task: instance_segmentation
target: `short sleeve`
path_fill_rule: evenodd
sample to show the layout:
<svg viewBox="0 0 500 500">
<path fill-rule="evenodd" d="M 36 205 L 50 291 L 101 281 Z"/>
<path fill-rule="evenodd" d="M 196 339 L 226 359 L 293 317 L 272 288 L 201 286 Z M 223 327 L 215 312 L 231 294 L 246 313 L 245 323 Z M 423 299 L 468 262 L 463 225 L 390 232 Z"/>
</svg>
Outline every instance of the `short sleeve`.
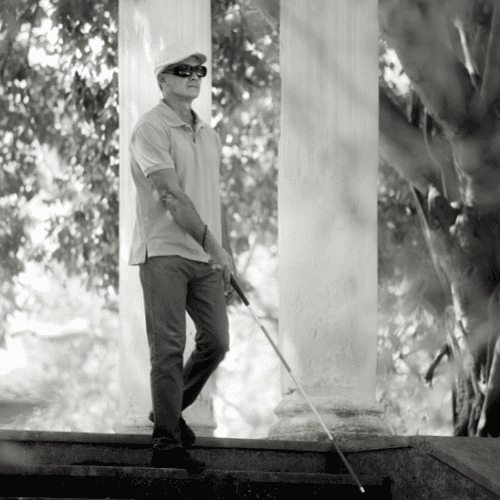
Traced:
<svg viewBox="0 0 500 500">
<path fill-rule="evenodd" d="M 156 171 L 167 168 L 175 168 L 174 162 L 170 154 L 170 139 L 166 131 L 162 130 L 150 123 L 142 122 L 135 130 L 132 137 L 130 145 L 130 149 L 132 157 L 139 166 L 146 177 Z"/>
</svg>

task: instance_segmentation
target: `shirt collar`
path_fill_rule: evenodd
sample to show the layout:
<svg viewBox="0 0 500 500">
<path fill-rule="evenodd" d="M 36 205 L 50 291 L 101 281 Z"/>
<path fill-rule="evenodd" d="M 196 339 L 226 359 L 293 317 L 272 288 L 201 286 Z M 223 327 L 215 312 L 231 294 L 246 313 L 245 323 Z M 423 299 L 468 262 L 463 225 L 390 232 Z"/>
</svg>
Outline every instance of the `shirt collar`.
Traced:
<svg viewBox="0 0 500 500">
<path fill-rule="evenodd" d="M 160 106 L 168 124 L 173 127 L 181 127 L 187 125 L 175 112 L 163 99 L 160 99 Z M 197 131 L 203 127 L 206 127 L 207 125 L 199 116 L 193 109 L 195 117 L 195 131 Z"/>
</svg>

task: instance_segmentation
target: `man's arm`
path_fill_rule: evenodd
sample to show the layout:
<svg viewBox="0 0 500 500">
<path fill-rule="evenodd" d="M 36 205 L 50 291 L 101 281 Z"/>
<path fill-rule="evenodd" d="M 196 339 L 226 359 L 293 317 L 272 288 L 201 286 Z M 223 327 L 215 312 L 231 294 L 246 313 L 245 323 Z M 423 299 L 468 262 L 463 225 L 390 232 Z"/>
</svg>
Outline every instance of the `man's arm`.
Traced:
<svg viewBox="0 0 500 500">
<path fill-rule="evenodd" d="M 172 215 L 176 223 L 196 240 L 200 245 L 204 245 L 204 249 L 210 257 L 210 262 L 213 268 L 220 270 L 223 274 L 225 283 L 230 282 L 230 275 L 232 268 L 232 257 L 217 241 L 211 232 L 207 229 L 205 234 L 205 225 L 198 213 L 192 201 L 185 193 L 180 186 L 177 173 L 174 169 L 163 169 L 152 173 L 148 177 L 153 183 L 165 207 Z"/>
</svg>

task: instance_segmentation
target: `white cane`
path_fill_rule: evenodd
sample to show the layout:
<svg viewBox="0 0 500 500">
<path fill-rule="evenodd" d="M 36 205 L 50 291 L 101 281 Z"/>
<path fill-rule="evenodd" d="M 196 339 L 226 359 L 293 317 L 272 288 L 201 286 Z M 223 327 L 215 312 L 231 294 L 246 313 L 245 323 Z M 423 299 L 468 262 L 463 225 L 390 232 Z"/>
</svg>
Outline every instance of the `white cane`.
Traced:
<svg viewBox="0 0 500 500">
<path fill-rule="evenodd" d="M 231 275 L 230 283 L 249 310 L 251 314 L 268 340 L 295 384 L 300 391 L 323 428 L 336 451 L 362 493 L 365 493 L 365 490 L 361 484 L 352 468 L 344 455 L 336 443 L 330 431 L 311 401 L 300 383 L 294 376 L 290 367 L 284 357 L 266 329 L 256 315 L 251 307 L 249 302 L 235 278 Z"/>
</svg>

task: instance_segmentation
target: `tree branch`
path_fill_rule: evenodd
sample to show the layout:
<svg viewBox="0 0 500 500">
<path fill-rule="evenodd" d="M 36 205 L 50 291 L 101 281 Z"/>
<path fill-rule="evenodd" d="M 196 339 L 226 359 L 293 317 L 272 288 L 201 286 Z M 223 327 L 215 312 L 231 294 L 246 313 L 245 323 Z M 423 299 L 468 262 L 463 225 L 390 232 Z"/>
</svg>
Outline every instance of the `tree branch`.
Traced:
<svg viewBox="0 0 500 500">
<path fill-rule="evenodd" d="M 497 98 L 500 91 L 500 4 L 497 0 L 493 6 L 489 38 L 481 89 L 481 95 L 488 109 Z"/>
<path fill-rule="evenodd" d="M 433 165 L 429 156 L 421 131 L 409 123 L 401 110 L 396 107 L 381 88 L 379 94 L 379 149 L 381 156 L 409 182 L 421 192 L 426 193 L 432 184 L 443 193 L 443 189 L 440 172 Z M 437 148 L 433 148 L 432 153 L 441 164 L 446 161 L 442 154 Z"/>
<path fill-rule="evenodd" d="M 474 94 L 474 88 L 464 65 L 447 46 L 437 28 L 439 25 L 432 19 L 440 19 L 443 15 L 441 3 L 433 0 L 380 0 L 379 5 L 380 30 L 383 37 L 396 51 L 406 73 L 412 81 L 413 86 L 431 115 L 438 121 L 450 137 L 467 131 L 472 119 L 469 104 Z"/>
<path fill-rule="evenodd" d="M 480 79 L 478 73 L 476 63 L 472 57 L 467 38 L 464 22 L 457 16 L 454 19 L 454 27 L 458 30 L 460 39 L 460 45 L 462 49 L 463 55 L 463 62 L 470 76 L 473 85 L 476 88 Z"/>
</svg>

